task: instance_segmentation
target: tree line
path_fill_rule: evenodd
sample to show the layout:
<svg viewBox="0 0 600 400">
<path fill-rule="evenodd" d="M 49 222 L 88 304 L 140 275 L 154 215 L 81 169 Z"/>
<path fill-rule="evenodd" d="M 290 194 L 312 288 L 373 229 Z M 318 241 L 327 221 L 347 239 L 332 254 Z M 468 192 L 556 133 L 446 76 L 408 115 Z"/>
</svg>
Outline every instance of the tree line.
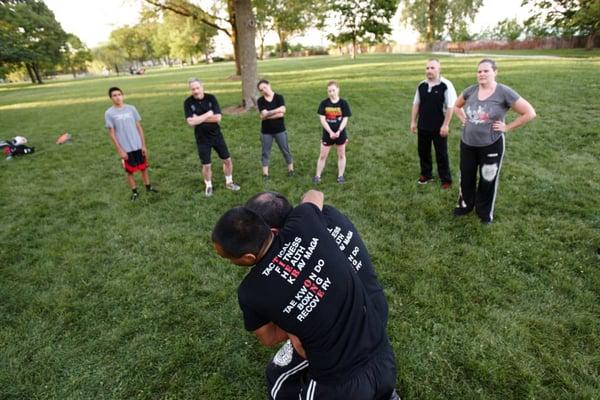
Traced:
<svg viewBox="0 0 600 400">
<path fill-rule="evenodd" d="M 242 77 L 242 105 L 252 107 L 255 96 L 256 57 L 264 55 L 264 38 L 270 31 L 278 35 L 280 56 L 285 54 L 291 38 L 311 28 L 323 29 L 328 26 L 334 30 L 327 37 L 333 44 L 342 45 L 351 43 L 354 57 L 357 48 L 362 45 L 380 43 L 391 33 L 391 19 L 400 8 L 401 23 L 412 27 L 419 33 L 422 41 L 429 44 L 444 39 L 459 41 L 485 38 L 514 40 L 524 33 L 531 37 L 580 35 L 588 37 L 587 47 L 592 48 L 600 26 L 600 0 L 523 0 L 522 5 L 530 8 L 531 14 L 522 26 L 515 20 L 502 20 L 497 26 L 472 34 L 468 29 L 484 0 L 219 0 L 207 6 L 188 0 L 146 0 L 137 25 L 117 28 L 111 33 L 109 42 L 91 51 L 74 35 L 65 32 L 42 0 L 0 0 L 0 77 L 19 68 L 25 69 L 33 82 L 41 83 L 43 75 L 56 70 L 76 74 L 86 69 L 86 64 L 93 59 L 118 72 L 123 63 L 132 64 L 154 59 L 170 65 L 175 60 L 197 61 L 200 54 L 206 59 L 214 50 L 214 38 L 220 31 L 228 37 L 234 50 L 235 74 Z"/>
</svg>

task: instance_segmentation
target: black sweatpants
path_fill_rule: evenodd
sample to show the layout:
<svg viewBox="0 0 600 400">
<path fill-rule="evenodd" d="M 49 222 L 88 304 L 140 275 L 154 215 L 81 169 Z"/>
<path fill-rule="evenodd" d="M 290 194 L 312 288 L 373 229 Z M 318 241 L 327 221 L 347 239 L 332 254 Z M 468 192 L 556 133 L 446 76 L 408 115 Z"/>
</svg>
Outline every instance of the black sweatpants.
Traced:
<svg viewBox="0 0 600 400">
<path fill-rule="evenodd" d="M 418 131 L 418 152 L 420 160 L 421 175 L 431 179 L 432 175 L 432 164 L 431 145 L 433 144 L 435 150 L 438 173 L 440 179 L 442 183 L 451 183 L 452 179 L 449 162 L 447 147 L 447 137 L 440 136 L 439 132 L 433 132 L 420 129 Z"/>
<path fill-rule="evenodd" d="M 493 219 L 493 214 L 498 185 L 499 175 L 502 163 L 505 145 L 505 140 L 503 135 L 494 143 L 484 147 L 478 147 L 470 146 L 461 141 L 460 146 L 460 192 L 457 207 L 468 211 L 474 208 L 480 219 L 484 222 L 491 222 Z M 479 181 L 477 185 L 477 173 L 479 173 Z"/>
<path fill-rule="evenodd" d="M 386 342 L 375 356 L 368 362 L 352 378 L 340 383 L 322 383 L 311 380 L 308 374 L 308 361 L 301 358 L 294 350 L 289 341 L 284 344 L 267 367 L 266 372 L 268 396 L 268 400 L 314 400 L 318 399 L 333 400 L 390 400 L 399 399 L 395 391 L 396 368 L 394 354 L 387 338 Z"/>
</svg>

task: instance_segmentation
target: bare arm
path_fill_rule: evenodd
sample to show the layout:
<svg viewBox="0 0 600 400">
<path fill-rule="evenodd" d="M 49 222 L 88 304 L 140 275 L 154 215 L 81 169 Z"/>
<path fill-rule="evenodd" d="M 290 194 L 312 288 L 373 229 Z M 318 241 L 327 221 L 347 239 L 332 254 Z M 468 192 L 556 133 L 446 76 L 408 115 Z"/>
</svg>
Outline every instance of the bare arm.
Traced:
<svg viewBox="0 0 600 400">
<path fill-rule="evenodd" d="M 446 111 L 444 120 L 442 125 L 440 129 L 440 136 L 443 137 L 447 137 L 449 133 L 449 125 L 453 115 L 453 111 L 454 107 L 448 107 Z"/>
<path fill-rule="evenodd" d="M 265 120 L 266 119 L 277 119 L 282 118 L 284 117 L 284 113 L 270 113 L 268 116 L 264 117 L 261 114 L 261 119 Z"/>
<path fill-rule="evenodd" d="M 337 132 L 336 132 L 338 136 L 344 130 L 347 125 L 348 121 L 348 117 L 343 117 L 342 121 Z"/>
<path fill-rule="evenodd" d="M 201 115 L 195 115 L 195 113 L 192 117 L 188 117 L 186 120 L 188 124 L 189 125 L 193 127 L 201 124 L 205 122 L 220 122 L 220 114 L 218 114 L 219 116 L 219 121 L 210 121 L 209 118 L 214 116 L 214 114 L 212 110 L 210 110 L 205 113 Z"/>
<path fill-rule="evenodd" d="M 322 192 L 315 190 L 309 190 L 309 191 L 305 193 L 302 199 L 301 203 L 311 203 L 315 205 L 321 210 L 322 210 L 324 202 L 324 195 Z"/>
<path fill-rule="evenodd" d="M 121 147 L 116 139 L 115 133 L 115 129 L 113 128 L 108 128 L 108 133 L 115 148 L 118 154 L 121 159 L 125 160 L 129 159 L 127 154 Z"/>
<path fill-rule="evenodd" d="M 144 156 L 146 156 L 147 151 L 145 142 L 145 138 L 143 129 L 140 122 L 138 120 L 136 123 L 136 128 L 140 137 L 142 145 L 142 149 L 141 149 Z"/>
<path fill-rule="evenodd" d="M 328 124 L 324 115 L 320 115 L 320 122 L 322 126 L 325 130 L 330 136 L 334 136 L 335 134 L 331 129 Z"/>
<path fill-rule="evenodd" d="M 273 346 L 288 339 L 288 334 L 283 330 L 275 324 L 273 322 L 269 322 L 256 330 L 254 332 L 256 336 L 261 343 L 266 346 Z"/>
<path fill-rule="evenodd" d="M 518 118 L 511 122 L 507 128 L 509 131 L 515 129 L 536 118 L 537 115 L 535 110 L 531 104 L 528 101 L 521 97 L 512 106 L 513 110 L 520 114 L 521 114 Z"/>
<path fill-rule="evenodd" d="M 454 111 L 457 116 L 463 125 L 465 125 L 467 121 L 467 118 L 463 108 L 465 104 L 465 100 L 462 94 L 457 98 L 457 99 L 454 105 Z"/>
<path fill-rule="evenodd" d="M 417 118 L 419 111 L 419 103 L 415 103 L 412 107 L 411 116 L 411 120 L 410 129 L 412 133 L 416 133 L 417 131 Z"/>
<path fill-rule="evenodd" d="M 307 358 L 306 353 L 298 337 L 294 335 L 288 333 L 290 340 L 292 345 L 296 351 L 301 357 L 305 359 Z"/>
<path fill-rule="evenodd" d="M 286 106 L 280 106 L 280 107 L 270 110 L 263 109 L 260 113 L 261 120 L 282 118 L 285 114 L 286 110 Z"/>
</svg>

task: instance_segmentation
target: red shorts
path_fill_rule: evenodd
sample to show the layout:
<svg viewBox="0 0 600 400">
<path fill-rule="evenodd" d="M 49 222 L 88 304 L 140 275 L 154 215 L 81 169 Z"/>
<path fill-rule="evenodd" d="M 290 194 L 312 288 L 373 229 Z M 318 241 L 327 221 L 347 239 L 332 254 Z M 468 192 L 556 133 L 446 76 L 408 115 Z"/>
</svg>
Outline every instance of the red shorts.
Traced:
<svg viewBox="0 0 600 400">
<path fill-rule="evenodd" d="M 128 158 L 127 160 L 122 160 L 123 167 L 127 173 L 132 174 L 137 171 L 144 171 L 148 168 L 148 164 L 146 158 L 143 154 L 141 150 L 137 150 L 132 152 L 127 152 Z"/>
</svg>

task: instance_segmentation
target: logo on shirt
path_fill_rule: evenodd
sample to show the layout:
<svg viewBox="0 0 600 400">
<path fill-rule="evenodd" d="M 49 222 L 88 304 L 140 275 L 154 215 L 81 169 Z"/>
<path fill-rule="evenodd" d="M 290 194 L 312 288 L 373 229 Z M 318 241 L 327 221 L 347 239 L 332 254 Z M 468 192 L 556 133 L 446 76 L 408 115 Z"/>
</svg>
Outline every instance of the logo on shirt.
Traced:
<svg viewBox="0 0 600 400">
<path fill-rule="evenodd" d="M 331 122 L 340 121 L 342 118 L 342 111 L 341 107 L 325 107 L 325 114 L 326 120 Z"/>
<path fill-rule="evenodd" d="M 469 122 L 476 125 L 488 123 L 491 123 L 490 113 L 484 106 L 478 105 L 475 111 L 471 106 L 467 106 L 465 112 L 469 120 Z"/>
<path fill-rule="evenodd" d="M 300 322 L 304 321 L 318 306 L 326 294 L 332 283 L 330 279 L 324 273 L 325 261 L 320 258 L 315 261 L 312 260 L 315 250 L 319 243 L 319 239 L 312 237 L 309 242 L 303 244 L 302 238 L 296 236 L 294 240 L 285 244 L 280 251 L 271 261 L 267 267 L 262 271 L 262 275 L 269 276 L 273 273 L 277 274 L 289 284 L 292 285 L 296 284 L 301 272 L 305 269 L 312 271 L 299 283 L 300 287 L 288 303 L 283 309 L 283 313 L 293 315 Z"/>
</svg>

